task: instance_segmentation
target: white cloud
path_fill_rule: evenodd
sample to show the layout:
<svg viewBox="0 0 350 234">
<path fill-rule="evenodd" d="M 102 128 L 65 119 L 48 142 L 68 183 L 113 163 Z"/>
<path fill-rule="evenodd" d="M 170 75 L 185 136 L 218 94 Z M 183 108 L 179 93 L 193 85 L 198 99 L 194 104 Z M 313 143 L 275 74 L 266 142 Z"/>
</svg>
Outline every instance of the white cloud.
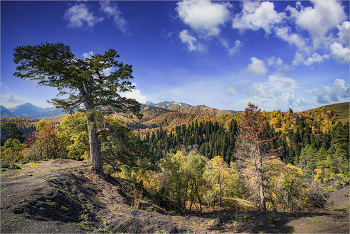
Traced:
<svg viewBox="0 0 350 234">
<path fill-rule="evenodd" d="M 275 32 L 277 37 L 279 37 L 284 40 L 290 44 L 292 44 L 296 45 L 299 50 L 303 50 L 307 52 L 309 52 L 309 48 L 306 45 L 305 39 L 301 36 L 295 33 L 291 33 L 289 27 L 279 27 L 281 28 L 276 28 Z"/>
<path fill-rule="evenodd" d="M 227 39 L 225 39 L 218 37 L 220 38 L 218 38 L 221 44 L 228 50 L 229 54 L 229 55 L 233 55 L 238 52 L 241 47 L 242 47 L 242 43 L 238 40 L 235 41 L 233 46 L 231 48 Z"/>
<path fill-rule="evenodd" d="M 276 72 L 273 74 L 281 77 L 285 76 L 286 73 L 295 69 L 289 65 L 283 63 L 283 61 L 280 57 L 276 59 L 276 57 L 274 56 L 272 56 L 267 59 L 267 64 L 270 66 L 274 66 L 272 67 L 276 68 Z"/>
<path fill-rule="evenodd" d="M 230 84 L 229 84 L 226 89 L 226 91 L 229 96 L 233 96 L 236 95 L 236 91 L 234 86 Z"/>
<path fill-rule="evenodd" d="M 266 34 L 270 34 L 275 25 L 281 22 L 285 16 L 285 13 L 281 12 L 282 13 L 277 13 L 274 9 L 274 4 L 270 2 L 262 2 L 261 4 L 258 2 L 253 2 L 243 1 L 243 8 L 241 13 L 235 16 L 232 22 L 232 28 L 238 29 L 242 31 L 246 29 L 257 30 L 263 28 Z"/>
<path fill-rule="evenodd" d="M 301 98 L 297 98 L 294 90 L 290 92 L 288 98 L 288 106 L 291 107 L 299 107 L 306 106 L 307 104 L 307 103 L 304 99 L 300 97 Z"/>
<path fill-rule="evenodd" d="M 279 66 L 281 66 L 283 64 L 283 60 L 280 58 L 279 57 L 276 61 L 276 65 Z"/>
<path fill-rule="evenodd" d="M 106 13 L 108 17 L 112 17 L 115 25 L 125 34 L 130 34 L 127 30 L 127 26 L 128 22 L 126 21 L 122 15 L 122 13 L 118 8 L 116 4 L 115 3 L 113 7 L 110 3 L 110 1 L 100 1 L 100 4 L 102 12 Z"/>
<path fill-rule="evenodd" d="M 93 13 L 89 11 L 86 5 L 84 4 L 77 4 L 66 10 L 66 12 L 64 16 L 64 19 L 69 20 L 68 27 L 73 28 L 80 28 L 84 26 L 85 22 L 89 27 L 93 27 L 96 23 L 100 22 L 104 19 L 102 18 L 95 17 Z"/>
<path fill-rule="evenodd" d="M 312 94 L 316 97 L 318 103 L 323 104 L 325 104 L 333 102 L 342 102 L 349 101 L 349 84 L 346 85 L 344 80 L 342 79 L 336 79 L 334 83 L 332 88 L 324 85 L 323 88 L 316 88 L 312 90 Z"/>
<path fill-rule="evenodd" d="M 339 37 L 339 41 L 340 43 L 349 45 L 350 26 L 350 25 L 349 21 L 344 21 L 342 25 L 338 25 L 339 33 L 337 34 Z"/>
<path fill-rule="evenodd" d="M 107 76 L 109 76 L 111 74 L 111 70 L 114 68 L 113 67 L 109 68 L 103 69 L 103 73 Z"/>
<path fill-rule="evenodd" d="M 255 83 L 251 86 L 245 90 L 248 94 L 254 96 L 248 100 L 256 104 L 263 109 L 269 110 L 278 109 L 281 107 L 287 107 L 289 106 L 298 108 L 307 104 L 304 99 L 300 97 L 298 99 L 296 96 L 296 90 L 300 88 L 299 84 L 293 79 L 286 77 L 271 75 L 266 82 Z M 247 100 L 241 100 L 244 102 Z"/>
<path fill-rule="evenodd" d="M 302 7 L 301 3 L 297 4 L 297 8 L 300 8 L 300 12 L 295 8 L 288 6 L 286 9 L 290 11 L 291 17 L 295 19 L 296 25 L 300 28 L 306 30 L 313 39 L 313 43 L 316 48 L 321 44 L 327 42 L 327 34 L 332 27 L 336 27 L 347 18 L 345 13 L 343 7 L 340 2 L 334 1 L 318 1 L 314 0 L 310 2 L 312 2 L 314 6 L 312 7 Z"/>
<path fill-rule="evenodd" d="M 238 40 L 236 40 L 233 47 L 229 48 L 228 47 L 229 55 L 232 55 L 238 52 L 240 48 L 241 46 L 242 48 L 242 43 Z"/>
<path fill-rule="evenodd" d="M 283 63 L 283 61 L 280 57 L 276 59 L 276 57 L 272 56 L 268 58 L 267 63 L 269 66 L 270 66 L 274 65 L 278 67 L 282 65 Z"/>
<path fill-rule="evenodd" d="M 139 91 L 141 90 L 136 89 L 129 92 L 121 93 L 120 95 L 123 97 L 135 99 L 137 101 L 143 104 L 147 102 L 147 100 L 146 96 L 142 96 L 141 92 Z"/>
<path fill-rule="evenodd" d="M 298 52 L 296 52 L 294 59 L 292 63 L 294 64 L 292 65 L 297 65 L 303 62 L 304 62 L 305 59 L 304 58 L 302 54 Z"/>
<path fill-rule="evenodd" d="M 331 57 L 340 63 L 349 63 L 350 61 L 350 49 L 346 47 L 344 49 L 342 45 L 336 42 L 335 42 L 330 46 L 331 56 Z"/>
<path fill-rule="evenodd" d="M 258 59 L 254 57 L 251 58 L 252 63 L 248 65 L 248 67 L 246 69 L 248 72 L 254 75 L 264 75 L 268 70 L 265 66 L 263 61 Z"/>
<path fill-rule="evenodd" d="M 87 53 L 83 53 L 83 55 L 84 59 L 89 58 L 92 56 L 93 56 L 93 51 L 91 51 Z"/>
<path fill-rule="evenodd" d="M 320 63 L 321 62 L 325 59 L 329 58 L 329 55 L 324 55 L 322 56 L 316 53 L 315 53 L 311 56 L 313 57 L 310 57 L 306 60 L 304 62 L 305 65 L 309 66 L 314 63 L 316 62 Z"/>
<path fill-rule="evenodd" d="M 196 51 L 205 52 L 206 50 L 205 46 L 200 43 L 196 38 L 190 35 L 189 35 L 187 30 L 184 30 L 180 32 L 179 36 L 180 38 L 183 43 L 187 44 L 188 50 L 191 51 Z"/>
<path fill-rule="evenodd" d="M 273 56 L 272 56 L 268 58 L 267 64 L 270 66 L 274 64 L 275 63 L 275 59 L 277 59 Z"/>
<path fill-rule="evenodd" d="M 178 12 L 180 18 L 184 23 L 188 25 L 198 33 L 204 36 L 215 36 L 219 35 L 220 31 L 219 26 L 224 24 L 229 18 L 231 12 L 227 9 L 233 6 L 228 3 L 213 3 L 207 0 L 203 0 L 193 1 L 186 0 L 181 2 L 177 3 L 176 11 Z"/>
</svg>

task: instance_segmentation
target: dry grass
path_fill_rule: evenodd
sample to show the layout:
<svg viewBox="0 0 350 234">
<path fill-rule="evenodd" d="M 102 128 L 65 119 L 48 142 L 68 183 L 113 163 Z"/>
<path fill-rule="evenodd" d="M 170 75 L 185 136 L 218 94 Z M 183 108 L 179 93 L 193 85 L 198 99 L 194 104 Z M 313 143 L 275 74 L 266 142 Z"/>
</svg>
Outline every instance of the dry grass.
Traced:
<svg viewBox="0 0 350 234">
<path fill-rule="evenodd" d="M 243 210 L 255 210 L 253 203 L 249 201 L 243 199 L 237 198 L 233 198 L 224 197 L 222 200 L 223 205 L 221 209 L 223 213 L 230 213 Z M 217 203 L 215 207 L 216 208 L 210 207 L 208 207 L 206 203 L 202 206 L 202 212 L 205 214 L 215 214 L 219 209 L 219 207 Z M 196 205 L 199 207 L 199 202 L 194 205 L 192 205 L 192 211 L 196 213 L 197 212 Z M 188 210 L 190 206 L 190 205 L 189 201 L 186 205 L 186 210 Z M 223 206 L 224 208 L 225 206 L 226 210 L 224 210 Z"/>
</svg>

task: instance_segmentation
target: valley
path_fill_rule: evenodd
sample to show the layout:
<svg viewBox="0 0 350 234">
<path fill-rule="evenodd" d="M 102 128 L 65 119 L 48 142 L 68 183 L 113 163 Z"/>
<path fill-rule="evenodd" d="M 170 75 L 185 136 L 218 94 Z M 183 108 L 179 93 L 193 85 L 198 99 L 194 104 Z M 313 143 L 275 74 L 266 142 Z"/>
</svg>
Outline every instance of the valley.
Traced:
<svg viewBox="0 0 350 234">
<path fill-rule="evenodd" d="M 349 229 L 348 214 L 349 173 L 347 153 L 349 137 L 349 123 L 347 118 L 349 111 L 349 103 L 340 103 L 301 112 L 262 111 L 261 115 L 266 116 L 265 139 L 271 139 L 269 148 L 279 150 L 279 159 L 265 160 L 266 185 L 267 211 L 259 211 L 259 205 L 242 184 L 244 183 L 253 188 L 255 183 L 244 178 L 245 173 L 241 171 L 237 153 L 239 149 L 239 129 L 244 113 L 218 115 L 187 113 L 154 106 L 142 106 L 142 120 L 128 118 L 115 114 L 105 120 L 114 122 L 130 143 L 119 142 L 121 147 L 135 147 L 127 144 L 137 144 L 145 151 L 141 152 L 147 165 L 157 165 L 157 170 L 140 165 L 128 168 L 122 165 L 115 169 L 116 164 L 104 164 L 104 174 L 95 173 L 85 152 L 88 148 L 83 115 L 78 113 L 71 115 L 65 114 L 42 119 L 13 118 L 1 118 L 2 124 L 15 123 L 19 126 L 42 126 L 32 130 L 39 140 L 30 143 L 21 153 L 13 146 L 6 145 L 1 147 L 1 161 L 3 230 L 10 232 L 23 232 L 22 227 L 38 233 L 38 224 L 43 225 L 45 233 L 61 230 L 80 233 L 88 231 L 103 232 L 156 232 L 161 233 L 184 232 L 288 232 L 311 232 L 326 233 L 336 229 L 338 233 L 345 233 Z M 127 150 L 121 148 L 125 158 L 119 160 L 129 160 Z M 295 183 L 292 190 L 286 184 L 290 183 L 289 178 Z M 23 194 L 18 191 L 32 183 Z M 53 216 L 47 215 L 53 212 L 58 215 Z M 217 174 L 223 179 L 217 181 Z M 299 197 L 292 191 L 298 191 Z M 14 164 L 21 168 L 16 170 Z M 13 166 L 6 167 L 6 163 Z"/>
</svg>

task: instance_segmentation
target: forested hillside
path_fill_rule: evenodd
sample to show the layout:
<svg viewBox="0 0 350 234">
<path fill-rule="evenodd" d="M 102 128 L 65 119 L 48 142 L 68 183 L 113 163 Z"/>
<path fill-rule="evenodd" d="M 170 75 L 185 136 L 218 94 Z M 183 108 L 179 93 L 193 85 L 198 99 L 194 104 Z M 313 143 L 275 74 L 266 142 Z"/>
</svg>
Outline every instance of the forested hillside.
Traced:
<svg viewBox="0 0 350 234">
<path fill-rule="evenodd" d="M 191 211 L 193 204 L 198 213 L 202 212 L 200 207 L 205 204 L 213 209 L 218 205 L 228 204 L 229 198 L 242 198 L 250 200 L 257 209 L 262 200 L 257 197 L 257 176 L 254 171 L 254 158 L 247 158 L 243 160 L 247 165 L 242 164 L 242 153 L 250 151 L 251 146 L 244 150 L 247 146 L 244 137 L 249 131 L 243 129 L 249 118 L 249 112 L 241 114 L 225 115 L 218 117 L 208 115 L 181 113 L 155 107 L 149 107 L 143 111 L 144 118 L 138 122 L 124 117 L 126 123 L 120 118 L 100 115 L 99 129 L 110 125 L 116 130 L 111 137 L 103 134 L 98 138 L 106 143 L 101 144 L 104 172 L 123 178 L 131 183 L 136 183 L 156 199 L 158 204 L 168 209 L 172 209 L 182 213 Z M 261 150 L 274 153 L 274 158 L 264 159 L 263 170 L 266 185 L 267 209 L 297 211 L 316 202 L 323 201 L 319 196 L 327 191 L 341 187 L 349 182 L 349 122 L 344 121 L 344 113 L 348 112 L 348 103 L 338 104 L 335 111 L 331 106 L 318 108 L 300 113 L 275 111 L 255 111 L 254 115 L 259 117 L 258 133 Z M 85 115 L 79 112 L 72 115 L 59 116 L 50 120 L 59 120 L 64 117 L 60 123 L 50 122 L 41 119 L 34 128 L 35 119 L 13 118 L 3 119 L 2 124 L 16 123 L 23 133 L 24 126 L 33 131 L 28 140 L 22 144 L 18 131 L 13 131 L 13 125 L 6 125 L 4 129 L 11 136 L 1 148 L 1 161 L 38 160 L 48 158 L 70 158 L 90 162 L 88 135 Z M 125 126 L 133 124 L 145 128 L 132 131 Z M 297 196 L 293 189 L 297 190 L 303 196 Z M 292 182 L 297 184 L 290 187 Z M 139 160 L 132 160 L 136 156 Z"/>
<path fill-rule="evenodd" d="M 9 124 L 12 123 L 16 124 L 16 127 L 24 134 L 25 140 L 26 142 L 31 133 L 35 132 L 36 128 L 36 126 L 39 121 L 38 119 L 33 119 L 21 117 L 12 117 L 10 118 L 4 118 L 0 119 L 1 133 L 1 145 L 3 145 L 5 141 L 6 142 L 8 136 L 9 135 L 4 132 L 4 128 L 5 124 Z M 63 119 L 54 118 L 54 117 L 47 122 L 49 122 L 53 125 L 51 126 L 54 127 Z"/>
<path fill-rule="evenodd" d="M 216 116 L 228 115 L 236 113 L 241 113 L 238 111 L 220 110 L 214 109 L 216 108 L 212 108 L 202 105 L 195 106 L 191 106 L 185 105 L 187 106 L 182 106 L 174 104 L 175 105 L 172 105 L 167 109 L 185 113 L 198 114 L 206 114 Z"/>
<path fill-rule="evenodd" d="M 228 164 L 234 152 L 235 146 L 234 137 L 237 132 L 237 127 L 240 121 L 240 114 L 230 115 L 231 116 L 224 115 L 220 117 L 214 118 L 214 116 L 200 116 L 204 119 L 197 118 L 193 120 L 186 115 L 177 113 L 169 113 L 159 116 L 148 122 L 150 127 L 163 127 L 155 129 L 138 130 L 137 133 L 142 139 L 150 145 L 152 151 L 159 160 L 165 153 L 174 152 L 183 148 L 189 149 L 197 148 L 199 152 L 209 158 L 219 155 L 223 157 Z M 339 128 L 346 133 L 345 129 L 349 127 L 345 117 L 349 110 L 348 103 L 334 104 L 335 110 L 332 105 L 299 113 L 275 111 L 268 113 L 264 111 L 263 114 L 268 116 L 269 138 L 276 137 L 271 146 L 275 148 L 281 147 L 281 159 L 286 163 L 297 163 L 302 150 L 305 146 L 309 144 L 316 150 L 322 149 L 329 150 L 335 150 L 334 145 L 336 135 L 335 131 Z M 173 118 L 168 118 L 173 115 L 177 117 L 175 122 Z"/>
</svg>

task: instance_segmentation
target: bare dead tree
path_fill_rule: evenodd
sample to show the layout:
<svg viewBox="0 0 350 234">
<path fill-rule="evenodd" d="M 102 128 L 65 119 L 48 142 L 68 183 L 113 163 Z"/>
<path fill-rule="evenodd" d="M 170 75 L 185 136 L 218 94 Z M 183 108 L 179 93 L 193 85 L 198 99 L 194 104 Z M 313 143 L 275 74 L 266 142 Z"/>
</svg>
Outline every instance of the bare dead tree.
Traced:
<svg viewBox="0 0 350 234">
<path fill-rule="evenodd" d="M 265 181 L 263 167 L 264 161 L 276 158 L 279 156 L 279 149 L 274 150 L 270 149 L 269 145 L 275 138 L 266 139 L 267 134 L 266 124 L 267 118 L 256 105 L 249 102 L 248 106 L 245 110 L 240 122 L 239 131 L 236 137 L 237 147 L 236 155 L 237 163 L 241 166 L 242 174 L 247 177 L 252 176 L 256 178 L 256 182 L 252 184 L 249 190 L 254 191 L 258 191 L 260 203 L 259 201 L 260 210 L 266 210 L 265 188 L 264 181 Z M 247 169 L 253 164 L 254 170 L 252 171 Z"/>
</svg>

